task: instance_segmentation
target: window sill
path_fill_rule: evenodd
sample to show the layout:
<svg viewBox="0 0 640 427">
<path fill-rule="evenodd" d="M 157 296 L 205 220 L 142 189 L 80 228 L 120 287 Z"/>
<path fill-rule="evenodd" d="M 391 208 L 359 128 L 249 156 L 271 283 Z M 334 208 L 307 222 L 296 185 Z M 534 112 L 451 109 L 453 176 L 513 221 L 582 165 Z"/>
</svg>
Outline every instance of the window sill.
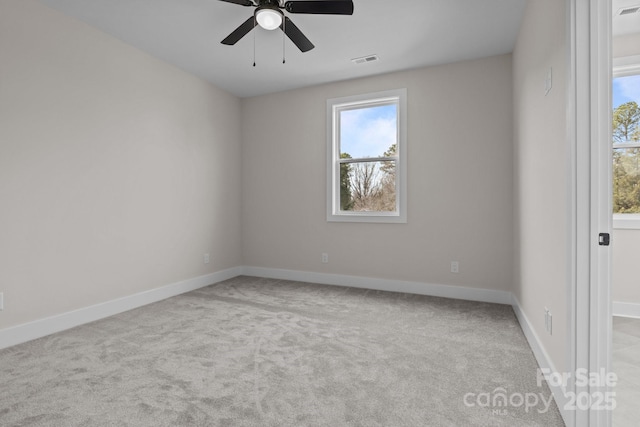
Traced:
<svg viewBox="0 0 640 427">
<path fill-rule="evenodd" d="M 339 214 L 328 214 L 327 219 L 328 222 L 350 222 L 373 223 L 407 223 L 406 217 L 398 214 L 390 214 L 386 215 L 382 214 L 376 215 L 369 212 L 361 212 L 363 213 Z"/>
<path fill-rule="evenodd" d="M 613 214 L 613 229 L 635 229 L 640 230 L 640 214 Z"/>
</svg>

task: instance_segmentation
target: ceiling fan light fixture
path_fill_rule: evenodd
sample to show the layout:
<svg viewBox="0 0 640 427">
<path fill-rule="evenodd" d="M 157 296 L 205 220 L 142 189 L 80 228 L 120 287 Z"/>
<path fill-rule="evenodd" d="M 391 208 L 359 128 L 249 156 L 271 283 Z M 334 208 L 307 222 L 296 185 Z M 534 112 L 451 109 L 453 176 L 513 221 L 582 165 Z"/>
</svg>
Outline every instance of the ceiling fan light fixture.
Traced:
<svg viewBox="0 0 640 427">
<path fill-rule="evenodd" d="M 267 30 L 273 30 L 277 28 L 282 24 L 283 18 L 282 13 L 277 10 L 269 8 L 263 8 L 257 10 L 255 15 L 257 23 L 263 28 Z"/>
</svg>

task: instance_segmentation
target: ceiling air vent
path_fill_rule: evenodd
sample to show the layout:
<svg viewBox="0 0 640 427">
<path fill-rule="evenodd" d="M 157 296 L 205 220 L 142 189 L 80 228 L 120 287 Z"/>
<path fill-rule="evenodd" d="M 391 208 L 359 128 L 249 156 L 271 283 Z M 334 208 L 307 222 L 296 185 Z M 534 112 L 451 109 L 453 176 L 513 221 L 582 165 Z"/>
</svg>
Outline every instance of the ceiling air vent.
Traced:
<svg viewBox="0 0 640 427">
<path fill-rule="evenodd" d="M 379 60 L 379 57 L 376 55 L 369 55 L 367 56 L 351 59 L 352 62 L 356 64 L 360 64 L 369 62 L 373 62 Z"/>
<path fill-rule="evenodd" d="M 638 6 L 634 6 L 623 8 L 618 11 L 618 15 L 621 16 L 637 13 L 639 10 L 640 12 L 640 5 L 636 5 Z"/>
</svg>

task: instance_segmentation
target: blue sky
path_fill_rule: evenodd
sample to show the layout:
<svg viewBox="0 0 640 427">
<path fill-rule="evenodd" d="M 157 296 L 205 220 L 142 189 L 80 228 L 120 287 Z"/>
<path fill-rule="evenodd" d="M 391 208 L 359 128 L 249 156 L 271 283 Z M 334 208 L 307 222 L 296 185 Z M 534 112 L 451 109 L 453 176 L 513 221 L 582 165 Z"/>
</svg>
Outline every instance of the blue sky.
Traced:
<svg viewBox="0 0 640 427">
<path fill-rule="evenodd" d="M 396 143 L 397 129 L 397 105 L 384 105 L 380 106 L 341 111 L 340 115 L 341 125 L 341 132 L 340 136 L 341 148 L 341 153 L 349 153 L 353 158 L 364 157 L 380 157 L 392 144 Z"/>
<path fill-rule="evenodd" d="M 613 103 L 613 108 L 630 101 L 635 101 L 640 105 L 640 75 L 636 75 L 632 76 L 613 78 L 613 91 L 612 95 Z"/>
</svg>

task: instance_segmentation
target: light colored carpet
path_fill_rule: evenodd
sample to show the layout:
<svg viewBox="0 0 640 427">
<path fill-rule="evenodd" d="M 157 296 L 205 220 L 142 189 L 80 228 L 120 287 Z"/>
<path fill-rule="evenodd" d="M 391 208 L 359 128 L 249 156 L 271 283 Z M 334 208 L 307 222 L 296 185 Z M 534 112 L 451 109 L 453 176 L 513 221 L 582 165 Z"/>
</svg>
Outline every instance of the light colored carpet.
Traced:
<svg viewBox="0 0 640 427">
<path fill-rule="evenodd" d="M 507 407 L 479 405 L 477 395 L 503 390 L 508 397 L 531 392 L 549 398 L 549 388 L 536 385 L 536 363 L 510 306 L 247 277 L 240 277 L 90 324 L 0 351 L 0 426 L 374 426 L 563 426 L 555 403 L 545 412 L 543 403 L 527 411 L 516 396 Z"/>
<path fill-rule="evenodd" d="M 613 327 L 612 370 L 618 377 L 617 383 L 613 389 L 615 393 L 616 407 L 613 414 L 613 427 L 638 427 L 640 418 L 640 382 L 640 319 L 621 317 L 613 317 Z"/>
</svg>

